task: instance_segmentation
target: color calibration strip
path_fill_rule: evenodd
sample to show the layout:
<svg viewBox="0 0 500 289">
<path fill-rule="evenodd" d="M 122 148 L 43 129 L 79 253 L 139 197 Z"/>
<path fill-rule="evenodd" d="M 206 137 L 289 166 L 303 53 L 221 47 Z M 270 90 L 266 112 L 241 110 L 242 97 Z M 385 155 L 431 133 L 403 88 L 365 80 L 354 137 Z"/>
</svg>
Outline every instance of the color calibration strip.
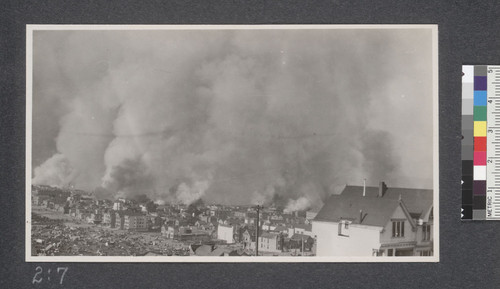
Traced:
<svg viewBox="0 0 500 289">
<path fill-rule="evenodd" d="M 500 220 L 500 66 L 477 65 L 473 66 L 463 66 L 462 81 L 462 203 L 462 220 Z"/>
</svg>

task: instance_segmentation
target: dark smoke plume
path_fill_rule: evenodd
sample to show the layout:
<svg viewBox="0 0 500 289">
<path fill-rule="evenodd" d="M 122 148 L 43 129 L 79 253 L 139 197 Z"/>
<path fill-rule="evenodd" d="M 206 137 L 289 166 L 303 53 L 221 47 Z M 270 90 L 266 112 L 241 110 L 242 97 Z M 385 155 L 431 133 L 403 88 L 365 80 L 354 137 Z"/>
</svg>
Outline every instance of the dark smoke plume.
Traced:
<svg viewBox="0 0 500 289">
<path fill-rule="evenodd" d="M 328 195 L 338 192 L 346 183 L 361 184 L 365 177 L 370 186 L 384 180 L 390 185 L 429 187 L 432 183 L 432 107 L 431 96 L 430 34 L 426 31 L 397 31 L 385 30 L 359 30 L 135 31 L 42 31 L 35 33 L 34 44 L 33 137 L 34 183 L 62 186 L 71 183 L 104 196 L 132 196 L 146 193 L 152 200 L 190 204 L 200 200 L 229 204 L 276 203 L 290 210 L 300 210 L 319 206 Z M 53 131 L 54 123 L 59 125 L 59 131 Z"/>
</svg>

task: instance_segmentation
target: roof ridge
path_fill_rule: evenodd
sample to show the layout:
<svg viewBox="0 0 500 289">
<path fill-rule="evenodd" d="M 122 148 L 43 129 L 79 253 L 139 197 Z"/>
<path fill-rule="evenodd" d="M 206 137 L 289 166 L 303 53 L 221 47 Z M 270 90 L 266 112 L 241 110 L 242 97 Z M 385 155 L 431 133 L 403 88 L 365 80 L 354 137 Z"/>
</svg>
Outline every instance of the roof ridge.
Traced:
<svg viewBox="0 0 500 289">
<path fill-rule="evenodd" d="M 390 186 L 386 184 L 387 185 L 387 189 L 396 189 L 413 190 L 422 190 L 433 191 L 433 188 L 428 189 L 426 188 L 412 188 L 398 187 Z M 348 184 L 344 187 L 358 187 L 362 188 L 365 186 L 361 185 L 350 185 Z M 366 188 L 373 188 L 377 189 L 380 187 L 378 186 L 366 186 Z"/>
</svg>

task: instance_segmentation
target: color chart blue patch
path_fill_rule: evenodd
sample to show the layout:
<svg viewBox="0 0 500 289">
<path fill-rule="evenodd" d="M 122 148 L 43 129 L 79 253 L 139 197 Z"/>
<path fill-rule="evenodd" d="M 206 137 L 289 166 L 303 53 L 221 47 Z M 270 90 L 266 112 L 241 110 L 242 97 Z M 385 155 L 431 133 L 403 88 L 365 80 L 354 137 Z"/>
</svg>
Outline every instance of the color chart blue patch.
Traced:
<svg viewBox="0 0 500 289">
<path fill-rule="evenodd" d="M 474 106 L 486 106 L 487 104 L 487 91 L 482 91 L 474 90 L 474 100 L 473 102 Z"/>
</svg>

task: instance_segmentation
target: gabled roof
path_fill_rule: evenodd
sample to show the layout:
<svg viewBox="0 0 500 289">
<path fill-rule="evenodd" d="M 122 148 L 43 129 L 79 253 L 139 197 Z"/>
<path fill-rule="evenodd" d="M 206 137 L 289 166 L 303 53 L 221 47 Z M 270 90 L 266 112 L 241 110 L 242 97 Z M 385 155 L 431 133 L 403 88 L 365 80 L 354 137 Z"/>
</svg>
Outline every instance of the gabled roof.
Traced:
<svg viewBox="0 0 500 289">
<path fill-rule="evenodd" d="M 227 249 L 220 247 L 218 247 L 209 254 L 211 256 L 224 256 L 224 253 L 226 253 Z"/>
<path fill-rule="evenodd" d="M 138 255 L 140 256 L 160 256 L 164 255 L 160 252 L 152 251 L 147 251 L 141 254 Z"/>
<path fill-rule="evenodd" d="M 272 231 L 276 232 L 287 231 L 288 229 L 287 227 L 282 225 L 277 225 L 275 229 L 271 230 Z"/>
<path fill-rule="evenodd" d="M 433 201 L 433 190 L 398 188 L 387 188 L 383 196 L 378 198 L 379 187 L 366 187 L 366 193 L 363 197 L 363 186 L 346 186 L 340 195 L 333 195 L 329 198 L 315 218 L 316 221 L 323 221 L 338 222 L 342 220 L 348 220 L 353 223 L 376 226 L 385 226 L 398 206 L 402 207 L 403 211 L 408 211 L 414 217 L 423 215 L 432 207 Z M 361 217 L 360 209 L 363 215 Z"/>
<path fill-rule="evenodd" d="M 202 245 L 195 249 L 195 254 L 198 256 L 210 256 L 212 251 L 212 246 L 208 245 Z"/>
<path fill-rule="evenodd" d="M 297 233 L 293 235 L 290 239 L 291 240 L 298 241 L 305 240 L 309 240 L 307 239 L 312 238 L 311 236 L 302 234 L 297 234 Z"/>
<path fill-rule="evenodd" d="M 230 254 L 227 255 L 232 256 L 249 256 L 251 255 L 246 252 L 246 251 L 242 249 L 237 249 L 239 250 L 234 250 L 228 253 Z"/>
<path fill-rule="evenodd" d="M 196 252 L 197 249 L 203 245 L 201 244 L 191 244 L 190 247 L 193 252 Z"/>
<path fill-rule="evenodd" d="M 420 213 L 427 212 L 433 203 L 433 190 L 429 189 L 417 189 L 405 188 L 387 187 L 383 197 L 381 198 L 397 200 L 401 197 L 408 209 L 410 213 Z M 346 186 L 342 194 L 351 195 L 362 197 L 363 193 L 363 186 Z M 373 197 L 377 197 L 379 191 L 379 187 L 366 187 L 366 196 Z"/>
<path fill-rule="evenodd" d="M 247 232 L 252 238 L 254 237 L 256 232 L 255 228 L 245 228 L 243 232 L 243 234 Z"/>
<path fill-rule="evenodd" d="M 118 211 L 120 215 L 131 216 L 140 216 L 144 215 L 142 213 L 130 210 L 126 210 L 122 211 Z"/>
<path fill-rule="evenodd" d="M 295 224 L 294 226 L 295 228 L 304 229 L 306 231 L 312 231 L 312 225 L 310 224 Z"/>
<path fill-rule="evenodd" d="M 317 208 L 312 208 L 307 211 L 308 212 L 314 213 L 318 213 L 320 210 L 320 208 L 315 207 Z"/>
<path fill-rule="evenodd" d="M 242 221 L 240 219 L 236 218 L 227 218 L 226 220 L 229 225 L 228 226 L 234 225 L 238 225 L 242 223 Z"/>
<path fill-rule="evenodd" d="M 239 251 L 240 255 L 244 253 L 243 250 L 234 250 L 236 249 L 224 246 L 220 246 L 216 248 L 210 253 L 210 256 L 223 256 L 226 254 L 230 256 L 231 256 L 231 253 L 236 252 L 238 255 L 238 251 Z"/>
<path fill-rule="evenodd" d="M 264 232 L 262 233 L 261 233 L 259 237 L 270 239 L 276 239 L 279 235 L 275 233 Z"/>
</svg>

